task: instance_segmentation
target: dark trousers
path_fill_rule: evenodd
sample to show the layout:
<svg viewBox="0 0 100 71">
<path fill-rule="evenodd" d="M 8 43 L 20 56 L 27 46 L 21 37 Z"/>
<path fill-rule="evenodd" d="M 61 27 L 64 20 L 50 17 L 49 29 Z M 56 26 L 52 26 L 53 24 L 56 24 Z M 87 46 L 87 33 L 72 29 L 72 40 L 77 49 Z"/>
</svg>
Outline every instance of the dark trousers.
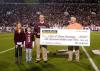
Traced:
<svg viewBox="0 0 100 71">
<path fill-rule="evenodd" d="M 15 48 L 15 57 L 18 58 L 20 56 L 22 56 L 22 48 L 19 44 L 17 48 Z"/>
</svg>

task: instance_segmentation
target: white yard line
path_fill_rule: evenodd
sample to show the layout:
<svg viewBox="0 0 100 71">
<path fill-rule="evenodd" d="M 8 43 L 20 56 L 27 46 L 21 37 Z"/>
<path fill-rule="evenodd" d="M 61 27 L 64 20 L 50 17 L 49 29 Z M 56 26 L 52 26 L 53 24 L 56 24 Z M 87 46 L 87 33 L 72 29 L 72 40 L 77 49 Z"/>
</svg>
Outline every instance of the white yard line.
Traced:
<svg viewBox="0 0 100 71">
<path fill-rule="evenodd" d="M 99 68 L 98 68 L 93 60 L 85 48 L 82 46 L 82 48 L 89 60 L 91 64 L 95 71 L 100 71 Z"/>
<path fill-rule="evenodd" d="M 11 48 L 0 52 L 0 54 L 2 54 L 14 49 L 15 48 Z"/>
</svg>

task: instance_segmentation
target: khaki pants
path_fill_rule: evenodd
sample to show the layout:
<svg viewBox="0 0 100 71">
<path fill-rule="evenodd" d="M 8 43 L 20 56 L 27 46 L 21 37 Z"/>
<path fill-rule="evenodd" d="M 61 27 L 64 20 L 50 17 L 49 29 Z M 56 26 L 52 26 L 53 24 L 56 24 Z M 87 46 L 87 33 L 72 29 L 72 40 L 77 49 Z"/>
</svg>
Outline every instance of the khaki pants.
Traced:
<svg viewBox="0 0 100 71">
<path fill-rule="evenodd" d="M 38 61 L 42 60 L 40 58 L 41 50 L 42 48 L 42 56 L 44 61 L 45 61 L 49 60 L 47 58 L 47 46 L 46 48 L 44 44 L 44 46 L 40 46 L 40 38 L 36 38 L 36 60 Z"/>
<path fill-rule="evenodd" d="M 73 57 L 73 51 L 75 48 L 75 58 L 77 62 L 78 60 L 79 62 L 80 56 L 79 46 L 68 46 L 68 60 L 71 61 L 72 61 Z"/>
</svg>

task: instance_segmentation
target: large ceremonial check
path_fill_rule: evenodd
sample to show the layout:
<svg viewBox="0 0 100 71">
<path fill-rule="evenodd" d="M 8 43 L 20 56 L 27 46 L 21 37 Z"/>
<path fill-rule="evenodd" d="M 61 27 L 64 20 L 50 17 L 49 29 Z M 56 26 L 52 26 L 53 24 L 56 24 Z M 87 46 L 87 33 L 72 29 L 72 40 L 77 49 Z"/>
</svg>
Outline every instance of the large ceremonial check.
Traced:
<svg viewBox="0 0 100 71">
<path fill-rule="evenodd" d="M 43 45 L 64 45 L 67 46 L 65 45 L 72 46 L 90 46 L 90 30 L 78 30 L 64 29 L 41 29 L 40 32 L 40 44 Z"/>
</svg>

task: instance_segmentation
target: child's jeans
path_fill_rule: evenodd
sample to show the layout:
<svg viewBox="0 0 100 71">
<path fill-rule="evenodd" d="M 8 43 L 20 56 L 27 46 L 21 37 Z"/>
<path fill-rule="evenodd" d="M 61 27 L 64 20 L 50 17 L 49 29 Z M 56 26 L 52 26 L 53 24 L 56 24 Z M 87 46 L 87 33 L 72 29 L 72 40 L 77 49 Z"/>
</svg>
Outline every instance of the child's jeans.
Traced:
<svg viewBox="0 0 100 71">
<path fill-rule="evenodd" d="M 30 48 L 26 48 L 26 62 L 30 62 L 32 59 L 32 49 Z"/>
</svg>

